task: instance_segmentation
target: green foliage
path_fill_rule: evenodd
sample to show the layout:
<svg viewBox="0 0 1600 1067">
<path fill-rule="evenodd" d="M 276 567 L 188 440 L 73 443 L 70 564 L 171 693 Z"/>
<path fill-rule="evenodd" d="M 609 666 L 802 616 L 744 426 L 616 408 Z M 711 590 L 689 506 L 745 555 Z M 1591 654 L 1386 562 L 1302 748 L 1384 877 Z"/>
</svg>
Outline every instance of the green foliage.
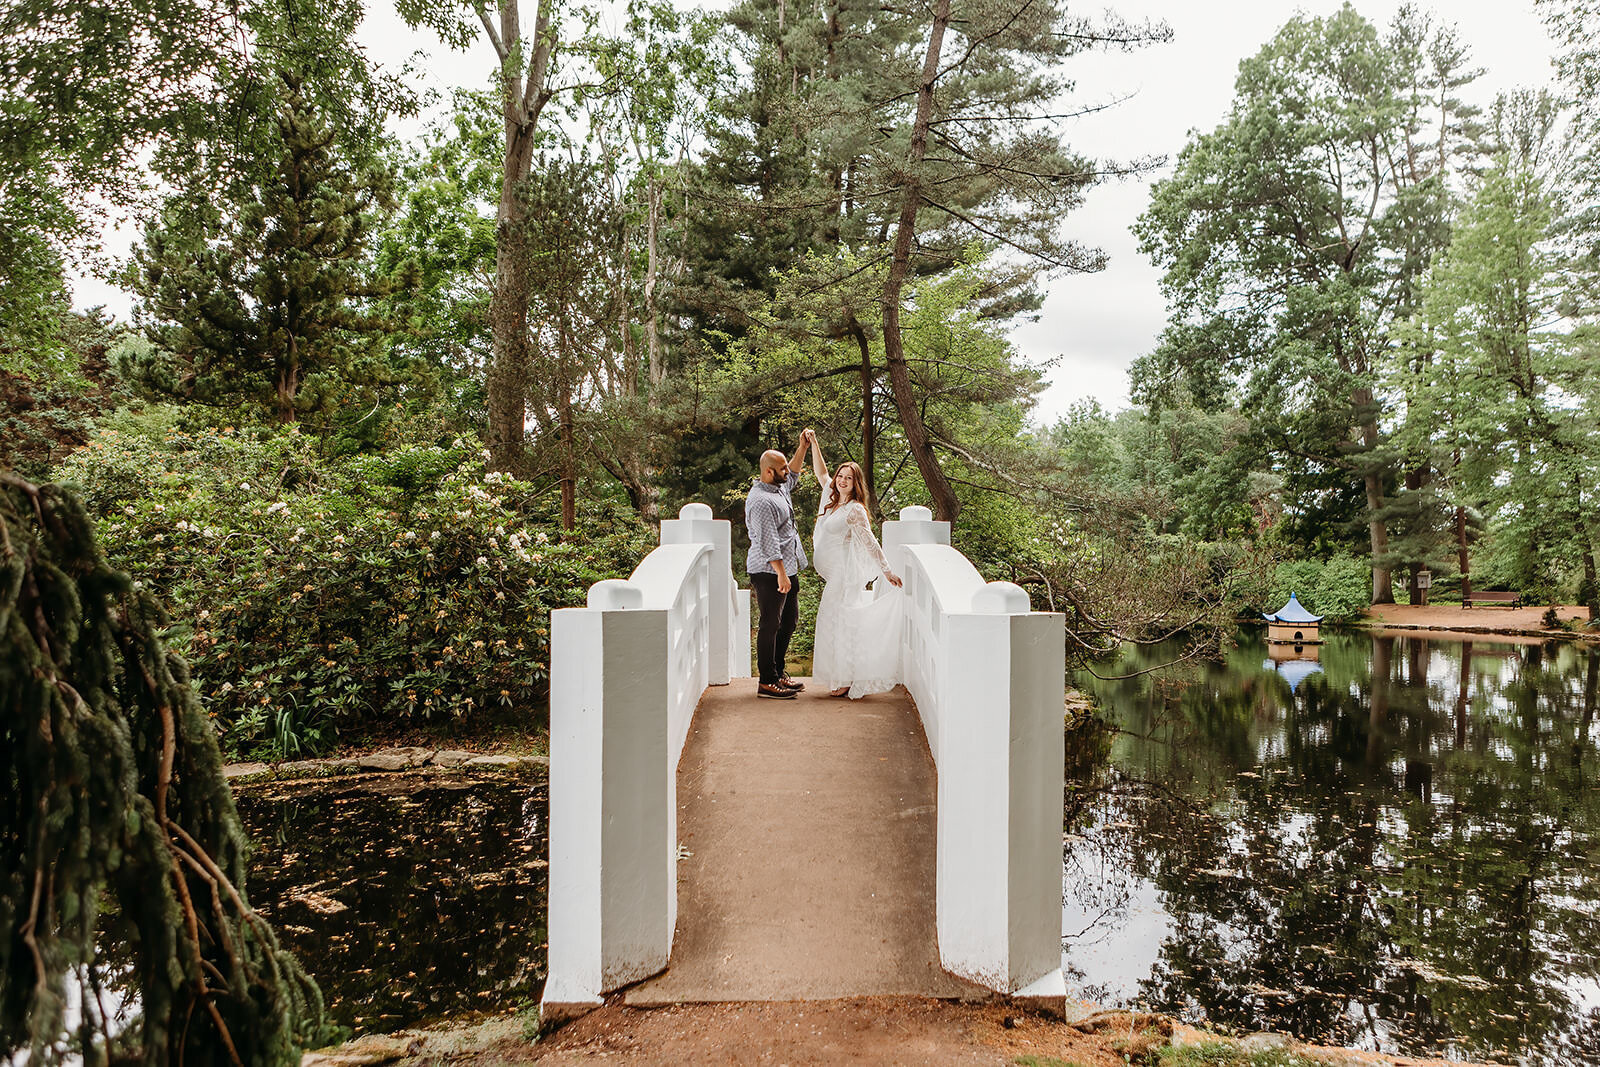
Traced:
<svg viewBox="0 0 1600 1067">
<path fill-rule="evenodd" d="M 231 751 L 278 757 L 326 750 L 342 730 L 378 723 L 459 718 L 502 706 L 537 711 L 548 693 L 550 609 L 580 603 L 589 583 L 627 574 L 650 547 L 648 532 L 612 500 L 588 498 L 572 538 L 558 537 L 550 498 L 530 484 L 485 472 L 481 453 L 467 445 L 396 444 L 382 454 L 341 460 L 323 457 L 312 439 L 294 430 L 254 434 L 222 430 L 185 432 L 161 412 L 102 433 L 67 464 L 62 476 L 82 485 L 106 544 L 140 585 L 163 591 L 179 623 L 169 639 L 191 662 L 211 714 Z"/>
<path fill-rule="evenodd" d="M 1432 28 L 1407 7 L 1384 34 L 1347 4 L 1327 17 L 1295 16 L 1260 52 L 1241 63 L 1232 112 L 1216 129 L 1196 135 L 1183 150 L 1173 176 L 1157 183 L 1137 227 L 1144 248 L 1162 267 L 1173 316 L 1157 350 L 1134 363 L 1134 396 L 1157 407 L 1187 395 L 1209 406 L 1236 402 L 1283 466 L 1290 497 L 1324 500 L 1340 483 L 1368 533 L 1374 568 L 1372 595 L 1389 599 L 1385 494 L 1392 483 L 1393 457 L 1383 438 L 1383 401 L 1377 378 L 1391 352 L 1390 331 L 1415 311 L 1422 272 L 1447 238 L 1447 183 L 1474 128 L 1473 111 L 1453 94 L 1472 77 L 1451 28 Z M 1300 535 L 1309 541 L 1326 537 L 1327 527 Z"/>
<path fill-rule="evenodd" d="M 1268 604 L 1262 605 L 1263 611 L 1272 611 L 1283 605 L 1292 593 L 1312 613 L 1325 616 L 1328 621 L 1349 621 L 1362 617 L 1369 603 L 1370 573 L 1366 562 L 1346 553 L 1338 553 L 1325 560 L 1305 559 L 1280 563 L 1274 575 Z"/>
<path fill-rule="evenodd" d="M 153 597 L 106 563 L 81 502 L 57 485 L 40 488 L 0 472 L 0 1048 L 39 1064 L 246 1065 L 268 1067 L 298 1063 L 301 1050 L 324 1040 L 321 995 L 248 902 L 245 889 L 246 842 L 223 771 L 221 754 L 181 658 L 169 652 L 159 633 L 167 618 Z M 103 989 L 114 981 L 137 994 L 138 1019 L 127 1027 L 106 1010 Z M 102 934 L 127 946 L 131 969 L 102 954 Z M 68 1006 L 74 992 L 82 994 L 70 1024 Z"/>
</svg>

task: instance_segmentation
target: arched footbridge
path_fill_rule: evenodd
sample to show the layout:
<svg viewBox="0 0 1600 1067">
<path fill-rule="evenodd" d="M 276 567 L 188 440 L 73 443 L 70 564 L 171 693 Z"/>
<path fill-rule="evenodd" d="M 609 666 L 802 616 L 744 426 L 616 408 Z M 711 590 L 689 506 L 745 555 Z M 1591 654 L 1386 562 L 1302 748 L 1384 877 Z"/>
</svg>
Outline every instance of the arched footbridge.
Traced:
<svg viewBox="0 0 1600 1067">
<path fill-rule="evenodd" d="M 541 1012 L 547 1025 L 585 1013 L 619 990 L 631 1004 L 832 998 L 857 995 L 1010 996 L 1061 1013 L 1065 996 L 1060 947 L 1064 646 L 1063 616 L 1031 611 L 1025 592 L 1010 583 L 986 583 L 925 508 L 911 507 L 883 526 L 883 544 L 908 599 L 902 638 L 901 689 L 855 702 L 808 690 L 793 701 L 758 700 L 750 673 L 750 597 L 732 573 L 731 526 L 699 503 L 661 524 L 661 542 L 626 580 L 596 583 L 585 606 L 553 613 L 552 644 L 548 975 Z"/>
</svg>

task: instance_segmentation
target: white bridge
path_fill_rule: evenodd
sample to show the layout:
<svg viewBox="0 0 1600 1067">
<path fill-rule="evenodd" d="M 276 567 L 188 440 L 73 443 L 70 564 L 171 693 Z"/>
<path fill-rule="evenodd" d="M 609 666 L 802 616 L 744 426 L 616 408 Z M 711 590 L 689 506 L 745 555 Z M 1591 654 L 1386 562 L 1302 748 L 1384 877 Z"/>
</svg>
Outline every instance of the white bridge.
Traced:
<svg viewBox="0 0 1600 1067">
<path fill-rule="evenodd" d="M 625 581 L 603 581 L 589 589 L 587 607 L 557 610 L 552 619 L 548 962 L 541 1014 L 547 1026 L 597 1007 L 605 996 L 670 968 L 678 922 L 678 768 L 697 708 L 709 685 L 750 687 L 750 591 L 738 588 L 732 570 L 730 525 L 702 504 L 691 504 L 661 526 L 661 542 Z M 1032 612 L 1025 592 L 1011 583 L 985 583 L 970 561 L 950 546 L 949 523 L 932 521 L 927 508 L 909 507 L 883 526 L 883 545 L 908 599 L 900 676 L 915 705 L 936 769 L 935 956 L 945 971 L 998 994 L 1028 1000 L 1059 1013 L 1064 1007 L 1061 943 L 1064 639 L 1062 615 Z"/>
</svg>

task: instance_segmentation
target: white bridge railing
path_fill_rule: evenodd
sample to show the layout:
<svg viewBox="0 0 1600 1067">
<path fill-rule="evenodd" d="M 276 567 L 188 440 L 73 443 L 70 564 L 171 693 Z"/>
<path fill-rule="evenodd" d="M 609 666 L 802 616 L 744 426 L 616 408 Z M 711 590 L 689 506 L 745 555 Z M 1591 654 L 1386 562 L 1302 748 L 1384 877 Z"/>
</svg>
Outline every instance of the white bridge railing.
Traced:
<svg viewBox="0 0 1600 1067">
<path fill-rule="evenodd" d="M 934 521 L 927 508 L 909 507 L 884 525 L 884 547 L 892 568 L 902 575 L 907 602 L 900 677 L 916 703 L 937 769 L 936 921 L 940 960 L 947 971 L 999 992 L 1064 1012 L 1065 985 L 1061 965 L 1061 848 L 1064 760 L 1064 616 L 1031 611 L 1027 592 L 1010 582 L 985 583 L 970 560 L 950 546 L 950 524 Z"/>
<path fill-rule="evenodd" d="M 659 972 L 667 965 L 676 921 L 676 770 L 695 708 L 705 688 L 750 675 L 749 592 L 736 586 L 731 569 L 730 523 L 713 519 L 709 506 L 692 503 L 661 525 L 661 546 L 651 552 L 626 581 L 604 580 L 590 588 L 586 606 L 552 612 L 551 659 L 548 976 L 543 998 L 543 1016 L 553 1022 L 597 1007 L 603 994 Z"/>
<path fill-rule="evenodd" d="M 705 687 L 750 676 L 750 593 L 737 587 L 732 573 L 730 526 L 702 504 L 691 504 L 661 526 L 661 542 L 626 581 L 603 581 L 590 588 L 587 607 L 556 610 L 552 620 L 548 961 L 541 1015 L 548 1025 L 599 1006 L 604 994 L 660 972 L 668 964 L 676 920 L 676 771 L 695 708 Z M 1026 593 L 1010 583 L 984 583 L 969 560 L 949 546 L 949 523 L 933 522 L 926 508 L 908 508 L 884 527 L 884 547 L 909 599 L 901 674 L 917 705 L 938 771 L 937 935 L 944 968 L 991 989 L 1062 1010 L 1065 990 L 1060 961 L 1064 636 L 1062 616 L 1030 612 Z"/>
</svg>

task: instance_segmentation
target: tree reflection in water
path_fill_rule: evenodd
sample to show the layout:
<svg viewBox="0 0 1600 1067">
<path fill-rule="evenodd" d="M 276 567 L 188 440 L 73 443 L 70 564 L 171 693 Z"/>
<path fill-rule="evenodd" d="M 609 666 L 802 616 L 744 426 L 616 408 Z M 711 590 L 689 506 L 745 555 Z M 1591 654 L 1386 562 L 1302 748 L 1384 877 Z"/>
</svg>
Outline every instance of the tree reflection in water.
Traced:
<svg viewBox="0 0 1600 1067">
<path fill-rule="evenodd" d="M 1285 1030 L 1305 1039 L 1405 1053 L 1522 1060 L 1528 1063 L 1600 1063 L 1600 789 L 1594 784 L 1600 650 L 1567 644 L 1460 642 L 1405 634 L 1332 634 L 1320 650 L 1321 669 L 1291 690 L 1250 636 L 1220 664 L 1191 664 L 1114 682 L 1081 676 L 1112 729 L 1069 748 L 1063 960 L 1086 996 L 1114 1003 L 1139 1003 L 1228 1028 Z M 1102 675 L 1127 674 L 1174 657 L 1174 648 L 1130 650 Z"/>
</svg>

